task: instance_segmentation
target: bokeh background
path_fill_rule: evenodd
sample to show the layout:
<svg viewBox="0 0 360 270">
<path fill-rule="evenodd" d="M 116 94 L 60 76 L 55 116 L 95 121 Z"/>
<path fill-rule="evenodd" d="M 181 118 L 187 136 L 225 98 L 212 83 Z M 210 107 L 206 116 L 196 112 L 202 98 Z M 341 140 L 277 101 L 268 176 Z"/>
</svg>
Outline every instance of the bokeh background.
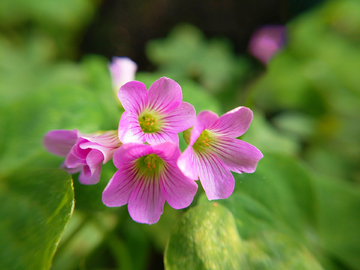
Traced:
<svg viewBox="0 0 360 270">
<path fill-rule="evenodd" d="M 136 0 L 132 1 L 66 0 L 1 0 L 0 5 L 0 191 L 0 269 L 157 269 L 242 269 L 360 269 L 360 4 L 359 0 L 317 1 L 274 0 L 238 1 L 196 1 Z M 129 216 L 126 207 L 108 209 L 101 203 L 101 193 L 115 171 L 112 162 L 104 165 L 100 184 L 85 187 L 58 168 L 63 159 L 45 152 L 41 140 L 47 131 L 55 129 L 77 129 L 84 133 L 117 128 L 122 111 L 115 97 L 108 66 L 113 56 L 128 56 L 138 64 L 136 78 L 148 86 L 161 76 L 171 77 L 181 85 L 185 101 L 191 102 L 197 110 L 212 110 L 220 115 L 238 106 L 249 106 L 254 112 L 254 120 L 248 132 L 240 138 L 258 147 L 264 154 L 256 172 L 250 175 L 236 175 L 236 190 L 230 199 L 209 203 L 200 189 L 190 209 L 174 210 L 167 206 L 159 222 L 152 226 L 134 223 Z M 276 52 L 265 62 L 253 53 L 250 43 L 257 29 L 270 25 L 282 26 L 282 37 Z M 219 231 L 228 231 L 234 234 L 228 239 L 226 235 L 210 234 Z M 214 256 L 212 249 L 225 256 Z M 187 145 L 181 140 L 181 150 Z"/>
</svg>

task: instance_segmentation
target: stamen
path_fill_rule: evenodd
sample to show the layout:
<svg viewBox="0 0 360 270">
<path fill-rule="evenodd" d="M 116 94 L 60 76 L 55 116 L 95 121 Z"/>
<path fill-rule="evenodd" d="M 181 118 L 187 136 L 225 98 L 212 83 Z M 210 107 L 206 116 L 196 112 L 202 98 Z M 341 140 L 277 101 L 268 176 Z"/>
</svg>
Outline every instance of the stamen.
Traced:
<svg viewBox="0 0 360 270">
<path fill-rule="evenodd" d="M 150 115 L 144 115 L 139 117 L 139 124 L 142 131 L 146 133 L 150 133 L 160 131 L 161 129 L 160 125 L 156 123 L 158 123 L 158 121 L 154 115 L 153 117 L 150 113 Z M 159 121 L 160 123 L 162 122 L 160 121 Z"/>
<path fill-rule="evenodd" d="M 195 148 L 199 150 L 201 149 L 208 148 L 211 146 L 210 141 L 211 143 L 211 139 L 209 139 L 209 137 L 211 134 L 208 130 L 204 130 L 200 135 L 194 145 Z M 210 138 L 212 138 L 211 136 Z"/>
</svg>

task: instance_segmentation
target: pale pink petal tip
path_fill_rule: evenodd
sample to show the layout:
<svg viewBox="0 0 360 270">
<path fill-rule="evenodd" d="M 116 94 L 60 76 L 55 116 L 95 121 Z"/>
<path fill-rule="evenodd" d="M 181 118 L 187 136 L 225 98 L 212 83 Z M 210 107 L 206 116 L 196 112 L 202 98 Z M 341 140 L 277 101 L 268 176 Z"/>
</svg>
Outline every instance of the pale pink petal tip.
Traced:
<svg viewBox="0 0 360 270">
<path fill-rule="evenodd" d="M 215 133 L 220 134 L 225 137 L 235 138 L 240 136 L 244 134 L 248 129 L 250 125 L 253 118 L 253 113 L 250 108 L 244 107 L 238 107 L 221 116 L 219 119 L 210 126 L 207 129 Z"/>
<path fill-rule="evenodd" d="M 282 25 L 269 25 L 260 28 L 255 31 L 251 38 L 249 45 L 249 50 L 251 54 L 264 64 L 267 64 L 269 60 L 273 57 L 274 54 L 284 47 L 286 40 L 286 27 Z"/>
<path fill-rule="evenodd" d="M 126 83 L 135 79 L 135 75 L 137 70 L 137 64 L 129 58 L 127 57 L 112 57 L 112 61 L 110 65 L 109 64 L 109 68 L 111 75 L 114 90 L 117 92 L 120 88 L 120 87 Z"/>
</svg>

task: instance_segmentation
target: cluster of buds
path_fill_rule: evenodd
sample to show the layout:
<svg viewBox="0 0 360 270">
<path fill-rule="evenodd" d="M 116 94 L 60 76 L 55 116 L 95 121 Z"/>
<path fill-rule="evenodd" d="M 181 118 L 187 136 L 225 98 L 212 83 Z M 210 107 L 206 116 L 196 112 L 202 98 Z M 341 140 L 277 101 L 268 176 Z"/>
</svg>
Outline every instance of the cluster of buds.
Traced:
<svg viewBox="0 0 360 270">
<path fill-rule="evenodd" d="M 249 108 L 239 107 L 220 116 L 210 111 L 202 111 L 197 116 L 194 107 L 189 103 L 182 101 L 182 91 L 180 85 L 171 79 L 163 77 L 154 82 L 148 90 L 143 83 L 136 81 L 127 73 L 130 80 L 121 86 L 117 93 L 120 102 L 125 110 L 120 119 L 118 131 L 110 131 L 85 135 L 76 130 L 54 130 L 45 134 L 44 143 L 47 150 L 54 154 L 66 157 L 62 167 L 70 173 L 80 172 L 79 181 L 84 184 L 95 184 L 100 180 L 101 165 L 112 160 L 117 170 L 103 191 L 102 200 L 107 207 L 118 207 L 127 204 L 130 216 L 137 222 L 152 224 L 157 222 L 163 212 L 165 201 L 173 208 L 178 209 L 188 207 L 193 200 L 198 188 L 196 180 L 200 180 L 207 196 L 210 200 L 227 198 L 233 193 L 235 181 L 231 171 L 238 173 L 251 173 L 255 171 L 258 161 L 264 156 L 257 148 L 237 138 L 246 132 L 250 125 L 253 115 Z M 179 133 L 183 132 L 188 146 L 182 154 L 179 148 Z M 111 70 L 117 70 L 113 66 Z"/>
</svg>

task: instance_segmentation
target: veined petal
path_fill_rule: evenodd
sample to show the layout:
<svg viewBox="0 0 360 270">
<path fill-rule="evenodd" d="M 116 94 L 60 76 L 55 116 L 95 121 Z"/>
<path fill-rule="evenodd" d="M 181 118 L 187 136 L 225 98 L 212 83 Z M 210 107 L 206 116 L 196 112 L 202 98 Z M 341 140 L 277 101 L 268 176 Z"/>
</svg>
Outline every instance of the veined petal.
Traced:
<svg viewBox="0 0 360 270">
<path fill-rule="evenodd" d="M 189 143 L 190 146 L 193 145 L 198 138 L 202 132 L 210 126 L 214 124 L 219 117 L 218 116 L 218 115 L 213 112 L 209 111 L 203 111 L 198 114 L 196 119 L 195 124 L 191 132 L 190 145 Z"/>
<path fill-rule="evenodd" d="M 155 145 L 152 146 L 153 150 L 153 153 L 157 155 L 167 163 L 169 163 L 173 165 L 173 166 L 177 166 L 176 165 L 177 160 L 181 153 L 179 148 L 178 145 L 175 144 L 171 142 L 166 142 L 164 143 L 163 143 Z"/>
<path fill-rule="evenodd" d="M 128 206 L 129 213 L 133 220 L 140 223 L 144 223 L 151 224 L 156 223 L 159 219 L 163 211 L 165 200 L 164 196 L 161 191 L 160 184 L 158 179 L 141 177 L 137 182 L 131 195 L 129 199 Z"/>
<path fill-rule="evenodd" d="M 44 138 L 43 143 L 46 149 L 53 154 L 65 157 L 69 153 L 71 149 L 75 144 L 77 140 L 78 136 L 78 131 L 76 130 L 71 131 L 69 130 L 54 130 L 47 132 Z"/>
<path fill-rule="evenodd" d="M 98 167 L 100 166 L 101 168 L 101 163 L 103 162 L 104 158 L 104 156 L 100 150 L 94 149 L 90 150 L 90 151 L 86 157 L 86 162 L 90 170 L 91 174 L 93 174 L 97 168 Z"/>
<path fill-rule="evenodd" d="M 240 140 L 231 138 L 222 138 L 212 145 L 214 153 L 221 158 L 230 170 L 239 173 L 253 173 L 256 169 L 256 167 L 259 161 L 263 156 L 263 155 L 257 148 L 250 144 Z"/>
<path fill-rule="evenodd" d="M 129 111 L 136 114 L 137 115 L 139 115 L 142 110 L 146 107 L 147 103 L 147 90 L 145 84 L 142 83 L 137 81 L 130 81 L 122 86 L 119 90 L 117 95 L 122 105 L 126 111 Z"/>
<path fill-rule="evenodd" d="M 165 198 L 169 205 L 175 209 L 179 209 L 184 208 L 190 205 L 193 200 L 197 190 L 197 185 L 194 181 L 187 177 L 175 166 L 167 165 L 164 171 L 159 176 L 160 180 L 160 184 L 161 190 Z"/>
<path fill-rule="evenodd" d="M 152 145 L 159 144 L 165 142 L 172 142 L 176 144 L 177 146 L 179 143 L 179 138 L 177 134 L 176 133 L 172 133 L 165 131 L 160 131 L 162 132 L 152 133 L 145 133 L 145 141 Z"/>
<path fill-rule="evenodd" d="M 238 107 L 221 116 L 214 124 L 208 127 L 209 130 L 219 135 L 234 138 L 238 137 L 244 134 L 248 129 L 253 118 L 253 113 L 249 108 L 245 107 Z"/>
<path fill-rule="evenodd" d="M 116 148 L 120 146 L 120 142 L 118 137 L 118 133 L 117 132 L 112 130 L 113 131 L 108 131 L 98 134 L 98 133 L 87 135 L 82 135 L 81 137 L 86 139 L 90 142 L 110 148 Z"/>
<path fill-rule="evenodd" d="M 233 176 L 222 160 L 212 153 L 210 152 L 202 153 L 196 152 L 197 157 L 198 171 L 201 183 L 204 189 L 209 200 L 220 199 L 224 199 L 230 196 L 234 189 L 235 185 L 235 181 Z"/>
<path fill-rule="evenodd" d="M 181 104 L 182 100 L 182 93 L 180 85 L 173 80 L 165 77 L 162 77 L 153 83 L 150 87 L 148 93 L 148 109 L 153 110 L 159 112 L 168 112 L 173 110 Z"/>
<path fill-rule="evenodd" d="M 191 179 L 196 180 L 198 180 L 197 161 L 195 153 L 192 147 L 190 145 L 181 155 L 178 159 L 177 164 L 179 168 L 185 175 Z"/>
<path fill-rule="evenodd" d="M 118 148 L 116 148 L 111 148 L 91 142 L 87 142 L 80 145 L 81 148 L 84 149 L 95 149 L 101 153 L 102 155 L 102 160 L 103 164 L 107 163 L 113 156 L 114 151 Z"/>
<path fill-rule="evenodd" d="M 66 167 L 71 168 L 75 168 L 81 166 L 86 165 L 86 158 L 87 154 L 92 150 L 90 149 L 82 149 L 78 146 L 83 142 L 86 142 L 87 140 L 80 137 L 75 145 L 71 150 L 67 156 L 64 163 Z"/>
<path fill-rule="evenodd" d="M 137 172 L 133 166 L 128 166 L 127 169 L 122 170 L 118 170 L 110 180 L 103 192 L 102 196 L 102 200 L 105 205 L 109 207 L 118 207 L 127 204 L 129 200 L 131 194 L 137 181 Z"/>
<path fill-rule="evenodd" d="M 144 132 L 142 131 L 138 121 L 137 115 L 131 112 L 125 111 L 122 115 L 120 121 L 118 131 L 119 138 L 122 143 L 130 143 L 134 142 L 141 143 L 145 142 Z"/>
<path fill-rule="evenodd" d="M 181 103 L 178 107 L 171 111 L 167 113 L 165 117 L 163 118 L 164 124 L 164 129 L 173 133 L 178 133 L 183 131 L 191 127 L 195 124 L 196 116 L 196 112 L 194 106 L 186 102 L 181 102 Z"/>
<path fill-rule="evenodd" d="M 118 137 L 118 133 L 115 131 L 107 131 L 109 132 L 104 132 L 103 134 L 95 136 L 82 136 L 82 138 L 84 138 L 88 140 L 87 142 L 83 142 L 78 146 L 82 149 L 86 149 L 90 148 L 92 149 L 96 149 L 102 153 L 103 155 L 103 159 L 102 161 L 104 164 L 108 162 L 112 157 L 115 150 L 119 147 L 120 147 L 121 143 Z"/>
<path fill-rule="evenodd" d="M 149 145 L 134 143 L 127 143 L 129 144 L 124 144 L 114 152 L 113 158 L 113 162 L 115 166 L 115 167 L 119 169 L 119 171 L 127 169 L 127 167 L 139 158 L 143 156 L 148 155 L 153 153 L 152 147 Z"/>
<path fill-rule="evenodd" d="M 85 165 L 83 168 L 82 172 L 80 174 L 79 178 L 79 182 L 86 185 L 92 185 L 98 183 L 100 179 L 101 168 L 101 164 L 98 165 L 98 166 L 91 168 L 90 167 Z"/>
</svg>

